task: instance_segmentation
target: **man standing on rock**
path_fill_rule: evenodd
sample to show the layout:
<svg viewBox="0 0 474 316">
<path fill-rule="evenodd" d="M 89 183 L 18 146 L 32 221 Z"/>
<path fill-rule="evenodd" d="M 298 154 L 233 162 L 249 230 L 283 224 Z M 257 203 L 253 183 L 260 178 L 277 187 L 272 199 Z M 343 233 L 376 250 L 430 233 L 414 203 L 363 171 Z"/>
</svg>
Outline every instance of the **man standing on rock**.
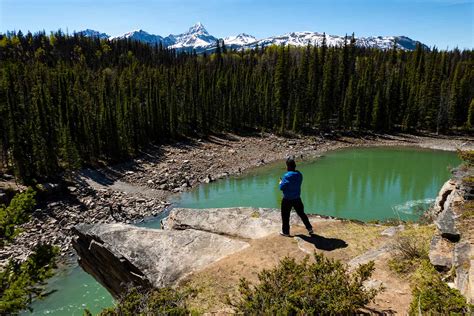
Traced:
<svg viewBox="0 0 474 316">
<path fill-rule="evenodd" d="M 296 164 L 294 159 L 290 157 L 286 160 L 287 171 L 280 180 L 279 187 L 283 194 L 283 198 L 281 204 L 282 230 L 281 235 L 288 237 L 290 236 L 290 219 L 291 209 L 294 208 L 296 212 L 303 222 L 309 234 L 313 234 L 313 228 L 307 216 L 304 212 L 304 206 L 300 196 L 301 192 L 301 186 L 303 179 L 302 173 L 296 170 Z"/>
</svg>

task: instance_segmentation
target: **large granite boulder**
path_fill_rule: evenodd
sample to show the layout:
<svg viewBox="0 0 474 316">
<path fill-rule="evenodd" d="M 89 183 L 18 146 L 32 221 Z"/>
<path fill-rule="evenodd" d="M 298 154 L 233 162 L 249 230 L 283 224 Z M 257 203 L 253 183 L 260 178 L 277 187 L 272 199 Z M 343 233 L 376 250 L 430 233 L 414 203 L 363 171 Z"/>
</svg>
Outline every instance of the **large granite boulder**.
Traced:
<svg viewBox="0 0 474 316">
<path fill-rule="evenodd" d="M 75 236 L 73 245 L 79 257 L 79 263 L 84 270 L 93 276 L 116 297 L 120 295 L 130 285 L 148 288 L 174 285 L 182 278 L 191 272 L 199 270 L 224 257 L 250 246 L 244 239 L 254 239 L 263 237 L 281 230 L 281 216 L 279 210 L 243 207 L 240 208 L 214 209 L 173 209 L 163 223 L 163 229 L 150 229 L 122 224 L 111 224 L 79 225 L 73 229 Z M 300 221 L 294 213 L 291 218 L 291 223 L 294 224 Z M 323 220 L 314 216 L 313 221 Z"/>
<path fill-rule="evenodd" d="M 429 254 L 429 258 L 432 265 L 439 271 L 448 271 L 451 269 L 453 262 L 453 251 L 454 245 L 450 242 L 445 239 L 440 235 L 434 235 L 431 240 Z"/>
<path fill-rule="evenodd" d="M 455 190 L 456 186 L 456 185 L 455 181 L 450 179 L 450 180 L 446 181 L 440 190 L 437 197 L 436 197 L 432 211 L 432 216 L 436 216 L 444 210 L 449 202 L 447 202 L 447 199 L 450 194 Z"/>
<path fill-rule="evenodd" d="M 187 209 L 177 208 L 172 210 L 167 218 L 163 222 L 163 229 L 169 230 L 192 229 L 211 232 L 218 234 L 249 239 L 257 239 L 281 231 L 281 214 L 279 210 L 273 209 L 245 207 L 235 207 L 233 208 L 214 208 L 202 210 L 203 209 Z M 295 224 L 301 222 L 295 213 L 291 213 L 290 224 Z"/>
<path fill-rule="evenodd" d="M 453 242 L 458 242 L 460 239 L 460 233 L 456 226 L 456 215 L 453 211 L 451 207 L 448 207 L 441 212 L 436 219 L 435 223 L 438 229 L 441 234 L 441 236 Z"/>
<path fill-rule="evenodd" d="M 200 269 L 228 255 L 248 247 L 248 243 L 243 241 L 204 231 L 194 230 L 181 231 L 174 230 L 147 229 L 123 224 L 98 224 L 94 225 L 81 225 L 74 228 L 75 237 L 73 245 L 79 257 L 79 265 L 110 291 L 113 296 L 118 297 L 128 285 L 147 287 L 162 287 L 174 284 L 187 274 Z"/>
</svg>

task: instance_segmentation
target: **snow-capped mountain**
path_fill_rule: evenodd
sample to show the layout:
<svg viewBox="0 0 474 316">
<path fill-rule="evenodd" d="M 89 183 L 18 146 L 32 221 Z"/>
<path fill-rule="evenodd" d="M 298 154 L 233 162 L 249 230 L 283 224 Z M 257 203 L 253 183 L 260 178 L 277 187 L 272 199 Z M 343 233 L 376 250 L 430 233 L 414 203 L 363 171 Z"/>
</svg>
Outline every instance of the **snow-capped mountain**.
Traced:
<svg viewBox="0 0 474 316">
<path fill-rule="evenodd" d="M 209 51 L 213 51 L 219 38 L 210 35 L 202 23 L 199 22 L 189 28 L 187 32 L 175 35 L 171 34 L 165 37 L 158 35 L 151 34 L 142 30 L 133 31 L 119 36 L 111 37 L 104 33 L 92 30 L 85 30 L 77 33 L 87 36 L 103 38 L 107 38 L 111 40 L 128 38 L 150 44 L 156 44 L 161 43 L 166 47 L 180 51 L 195 51 L 199 53 Z M 306 31 L 308 32 L 292 32 L 278 36 L 274 36 L 262 39 L 258 39 L 251 35 L 243 33 L 233 36 L 227 36 L 223 40 L 227 48 L 239 50 L 253 48 L 257 46 L 262 47 L 272 45 L 291 45 L 296 46 L 321 45 L 325 36 L 327 46 L 340 46 L 344 44 L 345 36 L 329 35 L 323 33 Z M 405 36 L 378 36 L 376 37 L 356 37 L 356 45 L 361 47 L 385 49 L 391 49 L 395 42 L 399 49 L 408 50 L 413 50 L 419 42 L 411 39 Z M 425 48 L 429 48 L 426 45 L 422 44 Z"/>
<path fill-rule="evenodd" d="M 224 41 L 226 45 L 231 45 L 242 46 L 250 44 L 255 42 L 258 40 L 254 36 L 243 33 L 242 33 L 235 36 L 229 36 L 224 38 Z"/>
<path fill-rule="evenodd" d="M 163 41 L 163 37 L 162 37 L 158 35 L 154 35 L 140 29 L 141 30 L 137 30 L 126 33 L 122 35 L 110 38 L 111 40 L 118 39 L 130 39 L 142 42 L 149 44 L 158 44 Z"/>
<path fill-rule="evenodd" d="M 258 44 L 260 47 L 272 45 L 291 45 L 296 46 L 321 45 L 325 36 L 326 39 L 326 44 L 329 46 L 344 46 L 345 36 L 329 35 L 325 35 L 324 33 L 312 32 L 292 32 L 279 36 L 271 37 L 259 40 L 253 43 L 245 44 L 244 48 L 253 48 Z M 356 45 L 360 47 L 386 49 L 391 49 L 396 41 L 398 49 L 411 50 L 415 49 L 418 42 L 404 36 L 380 36 L 376 37 L 356 37 Z"/>
<path fill-rule="evenodd" d="M 89 29 L 85 29 L 87 30 L 84 30 L 76 33 L 79 35 L 81 35 L 87 37 L 92 37 L 102 39 L 107 39 L 111 37 L 108 34 L 99 32 L 94 30 Z"/>
<path fill-rule="evenodd" d="M 200 50 L 205 49 L 216 46 L 217 38 L 209 34 L 208 32 L 202 24 L 199 22 L 194 25 L 186 32 L 182 34 L 176 35 L 169 35 L 168 38 L 173 43 L 167 47 L 174 49 L 181 50 L 194 50 L 192 49 Z"/>
</svg>

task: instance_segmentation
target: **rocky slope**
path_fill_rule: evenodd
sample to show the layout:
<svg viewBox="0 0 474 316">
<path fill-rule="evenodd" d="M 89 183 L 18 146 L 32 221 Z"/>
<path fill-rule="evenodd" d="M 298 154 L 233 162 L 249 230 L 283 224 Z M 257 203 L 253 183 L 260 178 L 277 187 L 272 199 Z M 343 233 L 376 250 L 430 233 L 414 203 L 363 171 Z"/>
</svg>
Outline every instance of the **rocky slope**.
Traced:
<svg viewBox="0 0 474 316">
<path fill-rule="evenodd" d="M 432 264 L 440 271 L 453 273 L 454 277 L 448 280 L 451 286 L 458 289 L 466 298 L 468 302 L 474 303 L 474 241 L 472 232 L 474 231 L 474 223 L 472 209 L 473 204 L 472 195 L 474 188 L 463 180 L 465 176 L 471 173 L 462 167 L 454 173 L 454 177 L 443 185 L 436 200 L 431 215 L 434 218 L 437 230 L 431 241 L 429 257 Z"/>
</svg>

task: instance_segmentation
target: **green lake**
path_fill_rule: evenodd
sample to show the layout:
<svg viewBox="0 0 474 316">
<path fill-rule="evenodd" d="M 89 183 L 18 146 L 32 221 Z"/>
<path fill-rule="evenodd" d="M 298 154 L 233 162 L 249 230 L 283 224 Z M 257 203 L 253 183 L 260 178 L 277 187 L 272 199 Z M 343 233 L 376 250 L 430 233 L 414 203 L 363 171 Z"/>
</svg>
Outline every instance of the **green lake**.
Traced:
<svg viewBox="0 0 474 316">
<path fill-rule="evenodd" d="M 307 213 L 322 214 L 365 221 L 382 220 L 393 218 L 416 221 L 420 214 L 432 204 L 441 186 L 450 176 L 449 167 L 457 166 L 460 162 L 455 153 L 411 148 L 387 147 L 377 148 L 355 148 L 333 151 L 313 161 L 299 163 L 297 168 L 303 173 L 302 197 Z M 180 195 L 172 202 L 177 207 L 199 208 L 245 206 L 278 208 L 282 194 L 278 191 L 278 181 L 285 171 L 284 162 L 258 168 L 240 177 L 231 177 L 207 184 Z M 77 267 L 63 270 L 48 283 L 48 290 L 57 290 L 45 299 L 32 304 L 33 314 L 42 315 L 82 315 L 84 308 L 88 308 L 93 314 L 113 304 L 111 296 L 90 276 Z M 149 227 L 159 227 L 159 219 L 142 225 Z"/>
</svg>

